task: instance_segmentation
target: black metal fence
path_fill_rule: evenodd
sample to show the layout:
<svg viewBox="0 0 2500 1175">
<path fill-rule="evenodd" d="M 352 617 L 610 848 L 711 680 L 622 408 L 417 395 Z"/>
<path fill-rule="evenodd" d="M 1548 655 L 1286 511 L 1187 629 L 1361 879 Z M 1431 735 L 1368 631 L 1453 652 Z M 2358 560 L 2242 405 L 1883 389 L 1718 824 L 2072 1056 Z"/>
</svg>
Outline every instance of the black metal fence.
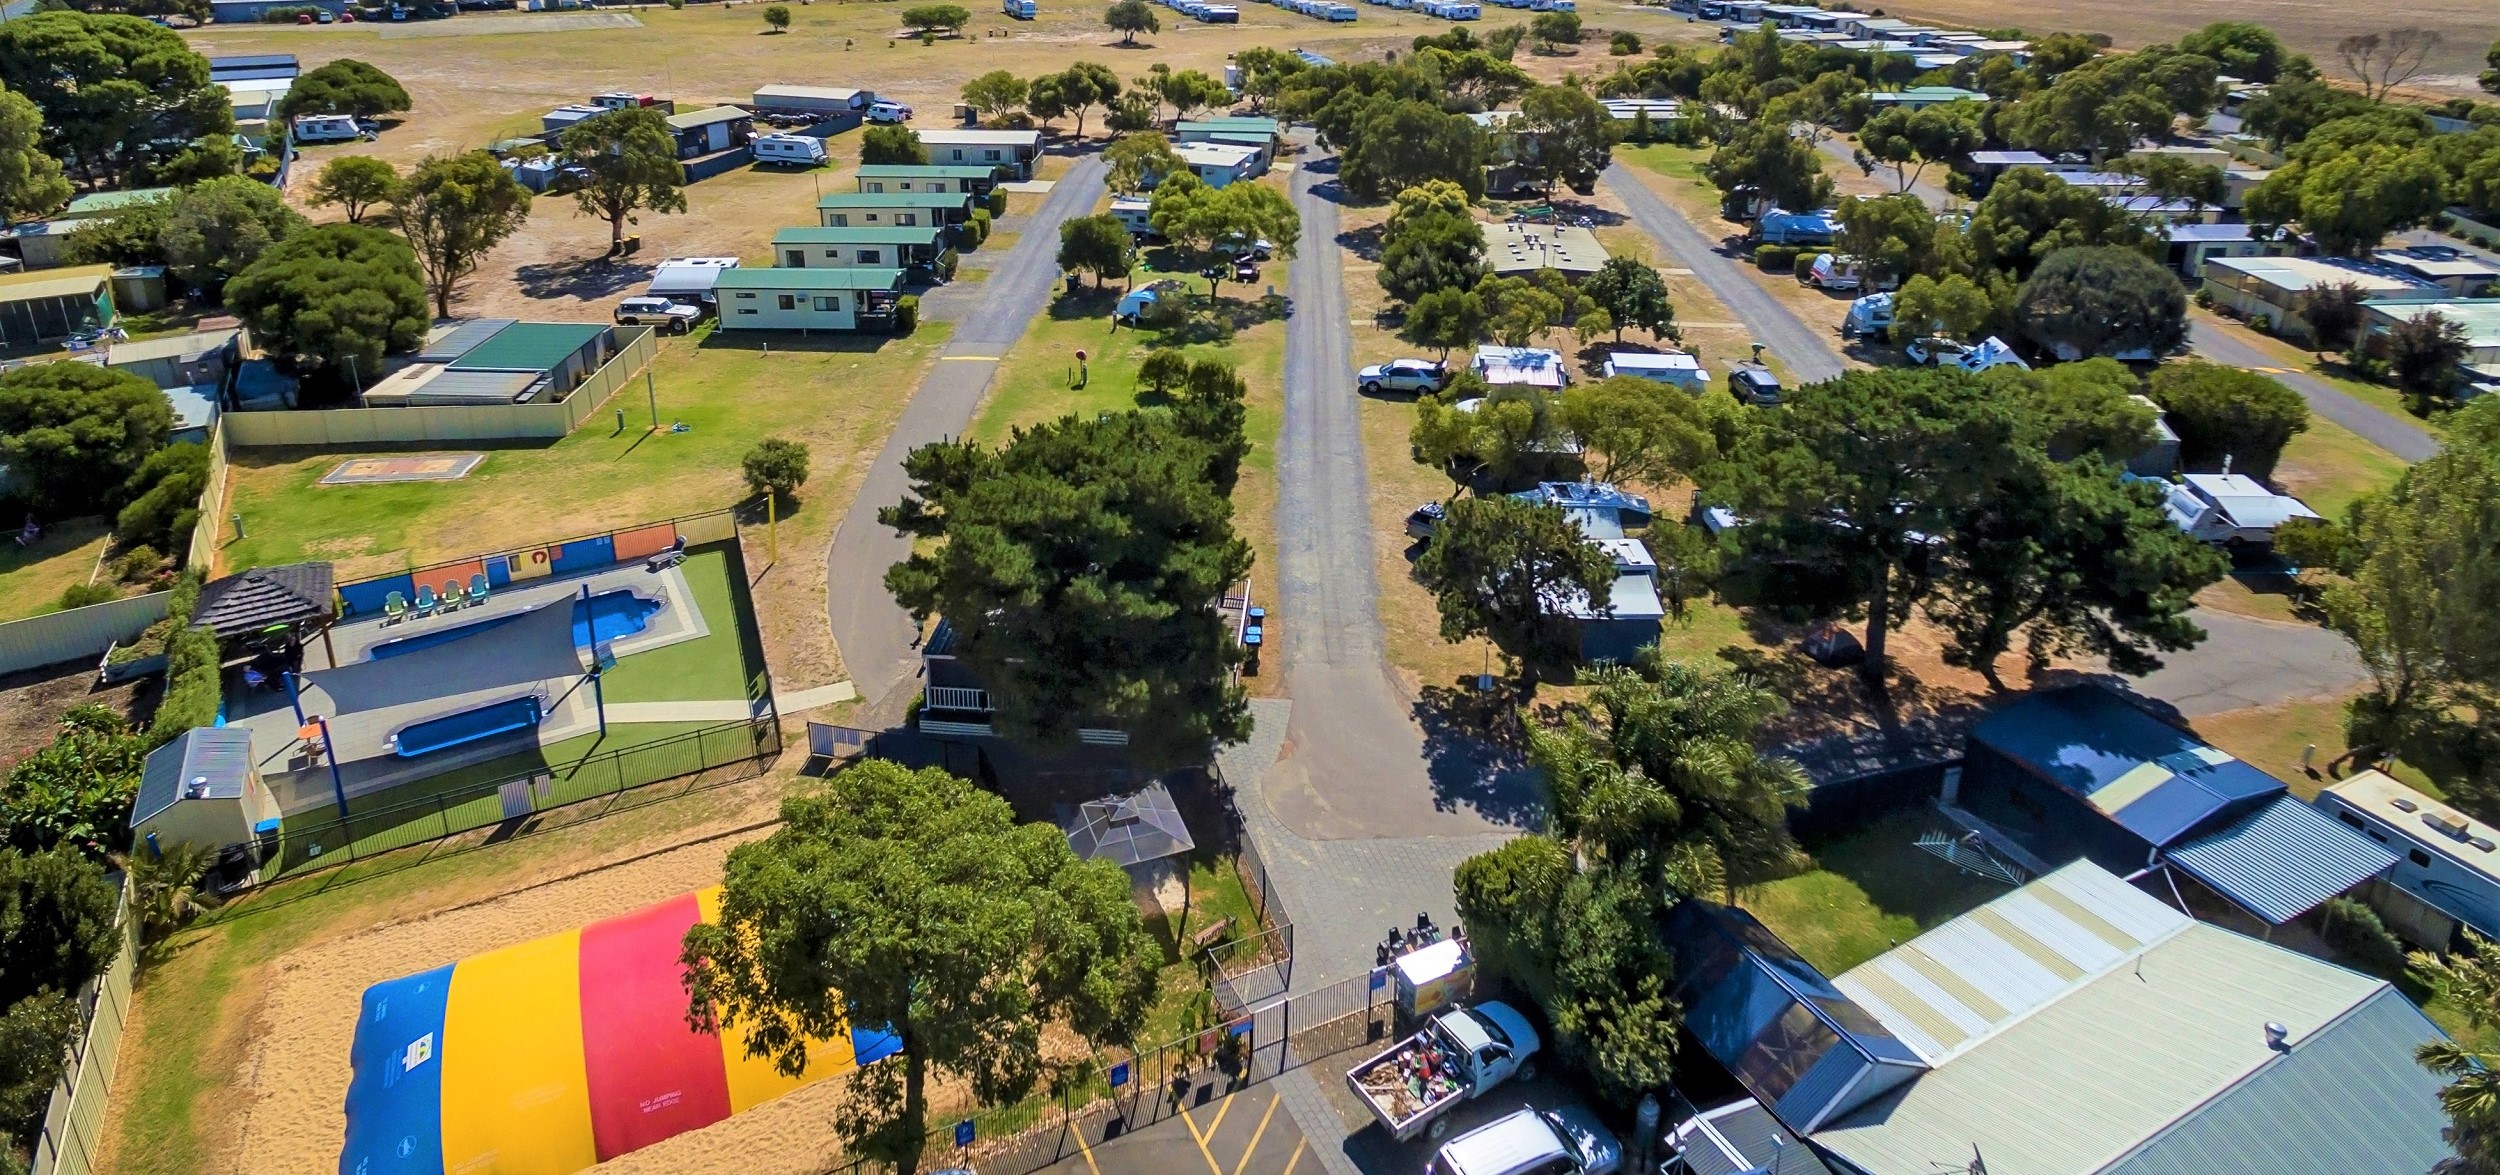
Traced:
<svg viewBox="0 0 2500 1175">
<path fill-rule="evenodd" d="M 420 799 L 317 822 L 289 821 L 282 829 L 276 852 L 262 867 L 264 882 L 329 868 L 486 828 L 498 828 L 497 841 L 544 830 L 553 823 L 541 815 L 599 800 L 611 800 L 664 781 L 683 781 L 686 786 L 645 798 L 656 800 L 761 774 L 783 747 L 778 717 L 769 709 L 758 718 L 721 724 L 560 764 L 543 765 L 505 777 L 447 789 Z"/>
</svg>

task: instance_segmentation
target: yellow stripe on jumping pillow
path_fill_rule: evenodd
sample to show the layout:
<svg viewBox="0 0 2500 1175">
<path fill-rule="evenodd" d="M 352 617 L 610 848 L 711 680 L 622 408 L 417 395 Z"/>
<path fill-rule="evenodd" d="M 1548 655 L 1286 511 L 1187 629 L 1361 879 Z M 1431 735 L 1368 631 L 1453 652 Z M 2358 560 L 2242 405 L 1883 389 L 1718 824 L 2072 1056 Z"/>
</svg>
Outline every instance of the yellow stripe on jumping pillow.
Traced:
<svg viewBox="0 0 2500 1175">
<path fill-rule="evenodd" d="M 598 1162 L 588 1096 L 579 992 L 579 930 L 572 930 L 462 960 L 454 971 L 445 1011 L 441 1109 L 445 1175 L 569 1175 Z"/>
<path fill-rule="evenodd" d="M 740 1113 L 813 1082 L 840 1075 L 854 1067 L 853 1047 L 846 1032 L 833 1041 L 809 1041 L 806 1071 L 797 1079 L 780 1074 L 769 1057 L 749 1057 L 746 1052 L 747 1034 L 741 1026 L 723 1032 L 720 1041 L 732 1114 Z M 721 887 L 714 886 L 697 892 L 700 919 L 707 924 L 719 922 Z"/>
</svg>

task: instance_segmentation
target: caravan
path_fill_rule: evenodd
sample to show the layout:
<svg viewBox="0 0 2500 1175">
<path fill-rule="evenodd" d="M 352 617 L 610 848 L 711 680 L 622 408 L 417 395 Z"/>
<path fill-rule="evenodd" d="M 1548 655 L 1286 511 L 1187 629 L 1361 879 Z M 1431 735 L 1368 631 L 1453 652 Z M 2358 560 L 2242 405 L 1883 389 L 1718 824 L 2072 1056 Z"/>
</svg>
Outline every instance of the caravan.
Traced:
<svg viewBox="0 0 2500 1175">
<path fill-rule="evenodd" d="M 301 143 L 347 142 L 375 137 L 360 125 L 356 118 L 346 115 L 306 115 L 294 120 L 292 134 L 294 141 Z"/>
<path fill-rule="evenodd" d="M 755 137 L 751 144 L 757 162 L 813 167 L 825 164 L 829 158 L 823 140 L 810 136 L 786 134 L 769 134 Z"/>
<path fill-rule="evenodd" d="M 1002 10 L 1004 15 L 1015 19 L 1032 20 L 1037 18 L 1038 8 L 1036 0 L 1002 0 Z"/>
</svg>

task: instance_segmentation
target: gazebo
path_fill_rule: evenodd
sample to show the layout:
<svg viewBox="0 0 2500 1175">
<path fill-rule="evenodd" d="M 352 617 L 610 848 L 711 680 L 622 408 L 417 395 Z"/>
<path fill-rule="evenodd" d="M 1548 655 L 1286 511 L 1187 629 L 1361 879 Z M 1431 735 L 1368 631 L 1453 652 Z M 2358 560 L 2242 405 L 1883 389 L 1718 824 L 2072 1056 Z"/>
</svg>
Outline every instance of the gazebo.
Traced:
<svg viewBox="0 0 2500 1175">
<path fill-rule="evenodd" d="M 1085 860 L 1108 860 L 1121 866 L 1131 877 L 1139 901 L 1173 909 L 1164 891 L 1178 888 L 1181 910 L 1187 906 L 1187 874 L 1185 857 L 1196 845 L 1168 789 L 1158 781 L 1130 794 L 1083 802 L 1076 810 L 1072 821 L 1064 822 L 1073 852 Z"/>
<path fill-rule="evenodd" d="M 337 613 L 332 564 L 325 562 L 303 562 L 248 570 L 208 582 L 201 587 L 191 620 L 193 626 L 211 630 L 224 650 L 242 649 L 240 657 L 229 651 L 228 662 L 284 651 L 292 663 L 297 652 L 316 632 L 323 637 L 325 653 L 335 662 L 328 635 Z"/>
</svg>

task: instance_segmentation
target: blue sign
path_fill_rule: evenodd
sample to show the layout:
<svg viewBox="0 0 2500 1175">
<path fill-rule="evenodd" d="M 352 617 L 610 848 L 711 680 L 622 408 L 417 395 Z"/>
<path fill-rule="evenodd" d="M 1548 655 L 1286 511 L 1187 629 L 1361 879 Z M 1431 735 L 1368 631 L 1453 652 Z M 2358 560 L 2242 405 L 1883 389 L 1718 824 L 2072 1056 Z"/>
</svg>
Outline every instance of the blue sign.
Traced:
<svg viewBox="0 0 2500 1175">
<path fill-rule="evenodd" d="M 1121 1087 L 1129 1082 L 1131 1074 L 1130 1064 L 1126 1061 L 1113 1065 L 1110 1069 L 1108 1078 L 1110 1087 L 1116 1089 Z"/>
<path fill-rule="evenodd" d="M 1227 1027 L 1228 1035 L 1237 1036 L 1247 1035 L 1251 1032 L 1254 1022 L 1252 1018 L 1245 1018 Z"/>
<path fill-rule="evenodd" d="M 975 1139 L 975 1125 L 973 1120 L 967 1119 L 957 1123 L 954 1128 L 954 1142 L 959 1147 L 969 1147 Z"/>
<path fill-rule="evenodd" d="M 1376 969 L 1369 975 L 1369 989 L 1375 991 L 1379 990 L 1387 985 L 1387 971 L 1383 969 Z"/>
</svg>

